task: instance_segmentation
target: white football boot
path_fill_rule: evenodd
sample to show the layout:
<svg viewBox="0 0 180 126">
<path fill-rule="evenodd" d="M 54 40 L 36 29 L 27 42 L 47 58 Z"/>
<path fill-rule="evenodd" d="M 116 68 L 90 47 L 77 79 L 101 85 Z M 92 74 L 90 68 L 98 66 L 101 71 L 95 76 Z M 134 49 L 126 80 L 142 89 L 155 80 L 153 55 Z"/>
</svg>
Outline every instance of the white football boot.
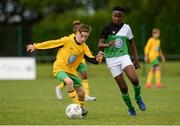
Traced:
<svg viewBox="0 0 180 126">
<path fill-rule="evenodd" d="M 85 96 L 85 101 L 95 101 L 96 99 L 96 97 L 89 96 Z"/>
<path fill-rule="evenodd" d="M 63 98 L 62 91 L 60 87 L 58 85 L 55 89 L 57 99 L 62 100 Z"/>
</svg>

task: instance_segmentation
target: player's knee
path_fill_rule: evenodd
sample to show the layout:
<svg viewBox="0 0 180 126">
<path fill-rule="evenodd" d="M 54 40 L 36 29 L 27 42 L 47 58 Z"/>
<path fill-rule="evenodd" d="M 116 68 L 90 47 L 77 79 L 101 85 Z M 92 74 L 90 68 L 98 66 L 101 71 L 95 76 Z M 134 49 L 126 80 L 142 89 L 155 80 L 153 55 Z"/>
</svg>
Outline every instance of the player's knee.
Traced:
<svg viewBox="0 0 180 126">
<path fill-rule="evenodd" d="M 155 69 L 155 71 L 160 71 L 160 67 L 158 65 Z"/>
<path fill-rule="evenodd" d="M 81 72 L 81 77 L 83 80 L 88 78 L 87 73 L 88 72 Z"/>
<path fill-rule="evenodd" d="M 131 81 L 133 85 L 138 85 L 139 83 L 139 82 L 138 78 L 134 77 L 134 79 L 133 77 Z"/>
<path fill-rule="evenodd" d="M 126 88 L 121 88 L 121 92 L 124 94 L 126 94 L 128 91 L 128 89 Z"/>
<path fill-rule="evenodd" d="M 124 94 L 128 92 L 128 89 L 126 85 L 121 85 L 120 88 L 121 92 Z"/>
<path fill-rule="evenodd" d="M 68 86 L 73 86 L 73 82 L 72 79 L 71 79 L 67 77 L 67 78 L 64 79 L 65 84 Z"/>
</svg>

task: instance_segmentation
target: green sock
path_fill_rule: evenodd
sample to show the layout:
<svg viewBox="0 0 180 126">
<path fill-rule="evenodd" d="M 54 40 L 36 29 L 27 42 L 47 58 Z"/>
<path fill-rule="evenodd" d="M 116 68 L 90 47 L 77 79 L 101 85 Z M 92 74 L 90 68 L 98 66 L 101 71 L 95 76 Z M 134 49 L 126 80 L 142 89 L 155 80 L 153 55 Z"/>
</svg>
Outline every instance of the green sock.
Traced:
<svg viewBox="0 0 180 126">
<path fill-rule="evenodd" d="M 136 101 L 139 97 L 141 92 L 141 86 L 139 85 L 135 86 L 134 85 L 135 97 Z"/>
<path fill-rule="evenodd" d="M 134 109 L 134 108 L 131 101 L 128 93 L 124 94 L 122 94 L 123 99 L 128 107 L 130 109 Z"/>
</svg>

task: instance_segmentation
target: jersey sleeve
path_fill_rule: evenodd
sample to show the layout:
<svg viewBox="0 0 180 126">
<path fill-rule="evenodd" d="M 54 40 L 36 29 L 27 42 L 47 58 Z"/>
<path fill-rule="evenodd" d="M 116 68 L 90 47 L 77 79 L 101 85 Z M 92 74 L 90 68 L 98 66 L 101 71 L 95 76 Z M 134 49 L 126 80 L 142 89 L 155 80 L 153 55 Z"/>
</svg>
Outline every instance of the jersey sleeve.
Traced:
<svg viewBox="0 0 180 126">
<path fill-rule="evenodd" d="M 100 39 L 107 39 L 109 34 L 108 25 L 106 25 L 103 29 L 100 35 Z"/>
<path fill-rule="evenodd" d="M 44 50 L 45 49 L 50 49 L 59 47 L 63 46 L 66 42 L 67 40 L 68 42 L 68 37 L 63 37 L 63 38 L 55 40 L 51 40 L 40 43 L 39 43 L 33 45 L 37 48 L 36 49 Z"/>
<path fill-rule="evenodd" d="M 146 54 L 148 54 L 149 50 L 150 52 L 151 44 L 151 37 L 150 40 L 149 38 L 145 47 L 144 52 Z"/>
<path fill-rule="evenodd" d="M 84 46 L 84 51 L 85 55 L 89 57 L 90 58 L 94 58 L 94 57 L 86 44 Z"/>
<path fill-rule="evenodd" d="M 128 29 L 127 36 L 130 41 L 133 37 L 132 31 L 130 27 L 129 26 L 128 24 Z"/>
<path fill-rule="evenodd" d="M 85 48 L 84 52 L 85 54 L 84 53 L 84 58 L 89 62 L 94 64 L 98 64 L 99 63 L 96 59 L 92 54 L 87 45 L 85 44 L 84 48 L 85 46 L 84 50 Z"/>
</svg>

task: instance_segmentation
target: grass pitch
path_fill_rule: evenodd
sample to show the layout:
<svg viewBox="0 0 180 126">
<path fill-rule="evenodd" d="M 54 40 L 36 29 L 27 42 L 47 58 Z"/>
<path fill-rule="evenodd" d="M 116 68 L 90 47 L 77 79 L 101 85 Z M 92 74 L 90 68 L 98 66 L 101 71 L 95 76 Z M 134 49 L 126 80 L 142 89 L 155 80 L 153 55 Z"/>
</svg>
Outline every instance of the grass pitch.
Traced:
<svg viewBox="0 0 180 126">
<path fill-rule="evenodd" d="M 93 96 L 97 97 L 97 101 L 93 102 L 87 102 L 86 107 L 89 111 L 89 116 L 85 119 L 78 119 L 72 120 L 67 118 L 65 114 L 65 107 L 71 103 L 66 92 L 66 89 L 63 90 L 64 98 L 62 101 L 56 99 L 55 94 L 55 87 L 58 83 L 58 81 L 52 77 L 52 64 L 37 64 L 37 79 L 30 81 L 0 81 L 0 125 L 5 125 L 64 125 L 122 125 L 167 125 L 180 124 L 180 62 L 167 62 L 161 66 L 162 70 L 162 81 L 167 87 L 163 89 L 158 89 L 154 86 L 152 89 L 148 89 L 144 88 L 148 67 L 143 64 L 141 66 L 141 70 L 137 71 L 139 76 L 140 82 L 142 86 L 142 96 L 147 106 L 147 111 L 143 112 L 140 111 L 134 99 L 134 94 L 132 86 L 128 80 L 127 81 L 129 88 L 129 93 L 137 112 L 137 117 L 132 117 L 128 116 L 127 112 L 127 108 L 121 97 L 119 90 L 115 82 L 112 78 L 105 64 L 97 65 L 99 66 L 90 65 L 88 70 L 89 74 L 90 94 Z"/>
</svg>

